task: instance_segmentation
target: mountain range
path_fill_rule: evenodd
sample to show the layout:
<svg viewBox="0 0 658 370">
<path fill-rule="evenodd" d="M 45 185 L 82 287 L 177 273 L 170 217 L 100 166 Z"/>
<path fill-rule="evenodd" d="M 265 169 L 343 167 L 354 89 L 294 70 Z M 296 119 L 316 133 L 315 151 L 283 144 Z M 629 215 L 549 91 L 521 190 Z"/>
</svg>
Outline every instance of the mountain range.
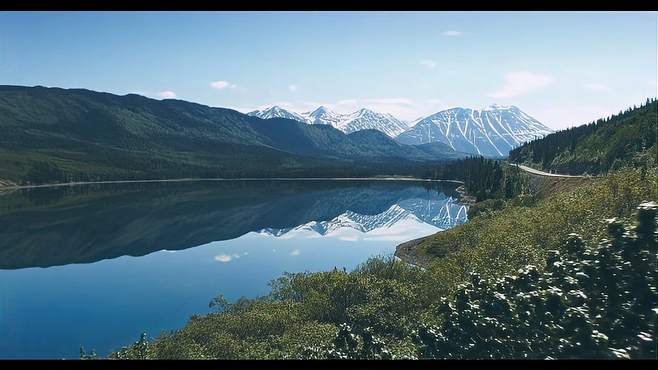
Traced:
<svg viewBox="0 0 658 370">
<path fill-rule="evenodd" d="M 326 107 L 322 106 L 312 111 L 301 113 L 296 113 L 282 108 L 278 106 L 273 106 L 263 110 L 258 110 L 247 113 L 249 115 L 265 119 L 277 117 L 291 119 L 310 124 L 322 124 L 329 125 L 345 133 L 349 134 L 361 130 L 372 129 L 380 131 L 391 137 L 394 137 L 409 129 L 409 125 L 405 122 L 396 118 L 390 114 L 383 114 L 364 108 L 348 114 L 340 114 L 332 111 Z"/>
<path fill-rule="evenodd" d="M 415 126 L 399 135 L 396 139 L 401 143 L 413 145 L 435 142 L 445 143 L 457 151 L 491 157 L 506 157 L 510 151 L 524 143 L 548 135 L 554 131 L 514 106 L 507 106 L 493 105 L 480 110 L 464 108 L 456 108 L 445 110 L 429 116 L 417 122 Z"/>
<path fill-rule="evenodd" d="M 0 86 L 0 178 L 20 183 L 40 183 L 70 181 L 196 177 L 341 177 L 406 174 L 415 166 L 465 157 L 442 142 L 413 146 L 401 144 L 380 131 L 368 129 L 347 134 L 329 125 L 310 125 L 286 118 L 261 119 L 229 109 L 217 108 L 175 99 L 157 100 L 134 94 L 121 96 L 81 89 L 11 86 Z"/>
<path fill-rule="evenodd" d="M 329 125 L 347 133 L 370 129 L 378 130 L 404 144 L 416 145 L 440 142 L 448 145 L 457 152 L 480 155 L 488 157 L 505 157 L 513 149 L 526 142 L 545 136 L 554 131 L 514 106 L 492 105 L 479 110 L 463 108 L 454 108 L 442 111 L 424 118 L 419 118 L 411 122 L 402 121 L 389 114 L 378 113 L 364 108 L 349 114 L 336 113 L 322 106 L 311 112 L 298 113 L 275 106 L 266 109 L 249 112 L 248 115 L 266 119 L 278 117 L 295 120 L 309 124 L 320 124 Z"/>
<path fill-rule="evenodd" d="M 275 107 L 245 114 L 229 109 L 212 107 L 176 99 L 155 100 L 135 94 L 119 95 L 88 90 L 0 85 L 0 181 L 35 184 L 54 182 L 201 177 L 345 177 L 387 175 L 417 176 L 427 171 L 429 163 L 435 164 L 476 154 L 491 157 L 504 157 L 513 148 L 534 138 L 543 136 L 551 130 L 515 107 L 492 106 L 482 110 L 455 108 L 440 112 L 419 120 L 413 127 L 391 115 L 362 109 L 349 114 L 339 114 L 323 107 L 302 114 Z"/>
</svg>

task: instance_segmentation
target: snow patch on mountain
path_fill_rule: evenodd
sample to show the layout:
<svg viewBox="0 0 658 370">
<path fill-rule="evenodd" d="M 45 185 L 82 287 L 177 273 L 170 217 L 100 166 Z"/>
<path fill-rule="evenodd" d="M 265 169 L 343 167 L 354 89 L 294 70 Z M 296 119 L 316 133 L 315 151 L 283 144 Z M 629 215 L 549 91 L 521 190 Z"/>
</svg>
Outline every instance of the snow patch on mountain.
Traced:
<svg viewBox="0 0 658 370">
<path fill-rule="evenodd" d="M 410 127 L 405 121 L 400 120 L 389 114 L 383 114 L 364 108 L 348 114 L 341 114 L 334 112 L 322 105 L 313 111 L 298 113 L 283 109 L 277 106 L 274 106 L 263 110 L 256 110 L 247 114 L 253 116 L 265 119 L 277 117 L 290 119 L 309 124 L 326 124 L 342 131 L 347 134 L 361 130 L 372 129 L 378 130 L 391 137 L 395 137 L 406 130 Z"/>
<path fill-rule="evenodd" d="M 310 123 L 307 118 L 299 114 L 284 109 L 278 106 L 273 106 L 263 110 L 257 110 L 247 113 L 247 115 L 258 117 L 263 119 L 278 118 L 283 118 L 290 119 L 306 123 Z"/>
</svg>

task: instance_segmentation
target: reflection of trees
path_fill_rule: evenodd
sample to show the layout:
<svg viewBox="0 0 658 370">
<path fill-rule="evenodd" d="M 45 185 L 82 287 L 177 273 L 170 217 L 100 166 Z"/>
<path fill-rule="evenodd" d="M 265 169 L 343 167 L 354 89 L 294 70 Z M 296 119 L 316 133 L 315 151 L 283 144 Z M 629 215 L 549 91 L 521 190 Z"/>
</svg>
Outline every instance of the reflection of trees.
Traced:
<svg viewBox="0 0 658 370">
<path fill-rule="evenodd" d="M 368 215 L 380 214 L 401 201 L 434 191 L 432 187 L 409 182 L 327 181 L 229 181 L 223 182 L 165 183 L 106 185 L 32 189 L 2 196 L 0 203 L 0 268 L 17 268 L 91 262 L 126 255 L 138 256 L 164 249 L 173 250 L 189 248 L 213 241 L 233 239 L 249 232 L 270 228 L 283 228 L 292 227 L 312 221 L 329 220 L 347 211 Z M 454 186 L 444 184 L 443 193 L 451 193 Z"/>
</svg>

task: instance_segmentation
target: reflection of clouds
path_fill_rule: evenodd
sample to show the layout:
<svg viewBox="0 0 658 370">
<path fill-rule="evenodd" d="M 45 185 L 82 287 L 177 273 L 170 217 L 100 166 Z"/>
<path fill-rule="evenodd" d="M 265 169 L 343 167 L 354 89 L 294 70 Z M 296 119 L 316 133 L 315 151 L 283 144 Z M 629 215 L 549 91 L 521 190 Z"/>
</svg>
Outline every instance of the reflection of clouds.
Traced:
<svg viewBox="0 0 658 370">
<path fill-rule="evenodd" d="M 276 249 L 274 248 L 273 247 L 272 252 L 276 252 Z"/>
<path fill-rule="evenodd" d="M 234 259 L 237 259 L 241 257 L 240 254 L 236 253 L 232 253 L 234 254 L 223 254 L 217 255 L 213 258 L 217 261 L 222 262 L 228 262 Z M 245 254 L 246 256 L 246 251 Z"/>
<path fill-rule="evenodd" d="M 280 236 L 278 237 L 281 239 L 292 239 L 298 236 L 299 235 L 294 235 L 294 233 L 287 233 Z"/>
<path fill-rule="evenodd" d="M 223 254 L 222 254 L 215 256 L 214 259 L 219 262 L 223 262 L 223 263 L 231 261 L 232 257 L 229 255 Z"/>
<path fill-rule="evenodd" d="M 292 256 L 296 256 L 300 255 L 300 249 L 298 248 L 294 250 L 289 254 Z"/>
<path fill-rule="evenodd" d="M 337 238 L 338 240 L 352 242 L 360 240 L 364 234 L 362 231 L 358 230 L 348 227 L 341 227 L 330 232 L 325 235 L 328 237 Z"/>
</svg>

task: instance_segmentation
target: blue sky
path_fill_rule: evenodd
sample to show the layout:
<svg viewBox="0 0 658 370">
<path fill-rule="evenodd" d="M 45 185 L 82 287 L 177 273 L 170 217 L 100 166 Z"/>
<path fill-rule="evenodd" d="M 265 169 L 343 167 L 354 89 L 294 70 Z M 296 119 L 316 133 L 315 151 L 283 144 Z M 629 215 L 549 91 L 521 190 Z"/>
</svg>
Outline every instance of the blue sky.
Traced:
<svg viewBox="0 0 658 370">
<path fill-rule="evenodd" d="M 410 120 L 455 106 L 477 108 L 492 104 L 515 105 L 555 129 L 585 123 L 656 96 L 658 45 L 656 12 L 58 12 L 0 12 L 0 84 L 78 87 L 121 94 L 135 92 L 156 98 L 171 97 L 245 111 L 274 104 L 300 112 L 324 105 L 342 113 L 368 107 Z"/>
</svg>

